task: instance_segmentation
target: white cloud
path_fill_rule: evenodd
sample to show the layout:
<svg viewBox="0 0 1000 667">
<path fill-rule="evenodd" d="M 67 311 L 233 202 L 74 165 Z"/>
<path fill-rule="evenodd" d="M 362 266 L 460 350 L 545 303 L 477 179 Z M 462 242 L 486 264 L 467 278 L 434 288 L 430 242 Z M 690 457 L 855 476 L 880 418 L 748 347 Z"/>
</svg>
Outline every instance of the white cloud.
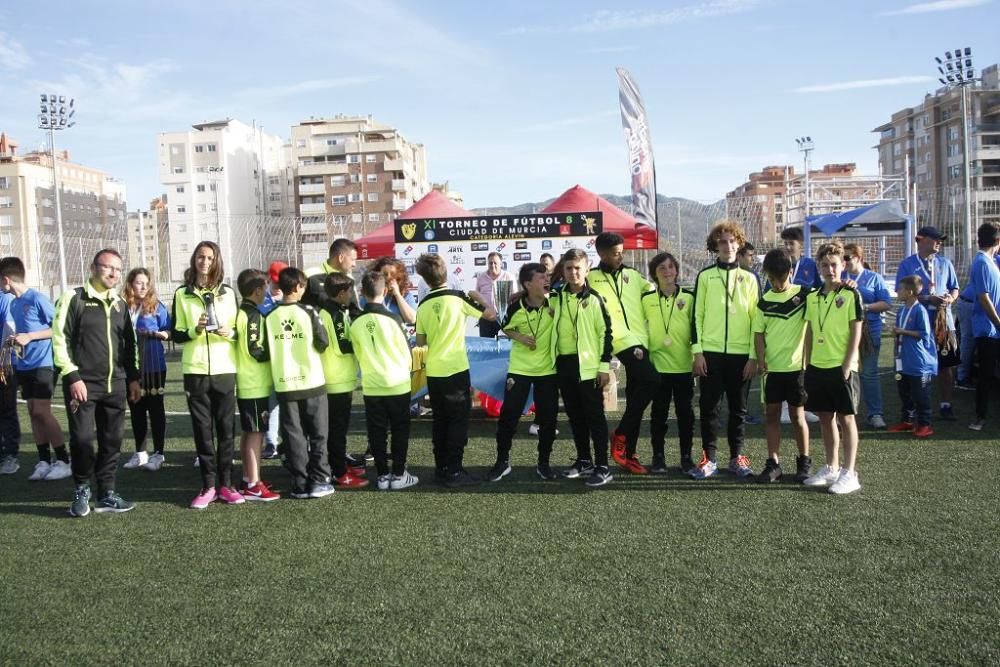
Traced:
<svg viewBox="0 0 1000 667">
<path fill-rule="evenodd" d="M 606 119 L 619 116 L 619 111 L 608 110 L 603 112 L 579 116 L 570 117 L 523 126 L 517 129 L 518 132 L 526 132 L 549 131 L 561 128 L 571 127 L 590 124 Z"/>
<path fill-rule="evenodd" d="M 911 14 L 917 14 L 947 11 L 970 8 L 989 4 L 990 0 L 938 0 L 936 1 L 913 4 L 897 10 L 886 11 L 879 14 L 882 16 L 887 16 Z"/>
<path fill-rule="evenodd" d="M 345 87 L 370 83 L 377 81 L 380 77 L 372 76 L 351 76 L 331 79 L 319 79 L 307 80 L 291 84 L 245 88 L 237 93 L 242 96 L 253 97 L 286 97 Z"/>
<path fill-rule="evenodd" d="M 32 63 L 32 59 L 21 43 L 10 37 L 5 32 L 0 32 L 0 67 L 7 69 L 13 70 L 22 68 Z"/>
<path fill-rule="evenodd" d="M 795 93 L 817 93 L 836 92 L 848 90 L 925 83 L 933 80 L 932 76 L 917 75 L 915 76 L 903 76 L 890 78 L 858 80 L 826 84 L 820 84 L 805 86 L 794 89 Z"/>
<path fill-rule="evenodd" d="M 620 11 L 602 10 L 586 16 L 583 21 L 575 24 L 542 26 L 522 26 L 506 30 L 501 34 L 518 35 L 537 33 L 590 33 L 653 28 L 689 21 L 747 12 L 759 6 L 762 0 L 710 0 L 710 1 L 678 8 L 658 11 L 644 10 Z"/>
</svg>

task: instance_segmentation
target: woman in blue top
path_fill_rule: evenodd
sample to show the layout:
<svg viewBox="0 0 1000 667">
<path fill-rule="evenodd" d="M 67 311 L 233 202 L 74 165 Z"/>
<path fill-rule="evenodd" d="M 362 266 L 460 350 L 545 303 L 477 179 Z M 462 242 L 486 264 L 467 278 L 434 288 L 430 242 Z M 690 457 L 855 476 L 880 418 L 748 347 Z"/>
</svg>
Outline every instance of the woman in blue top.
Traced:
<svg viewBox="0 0 1000 667">
<path fill-rule="evenodd" d="M 384 305 L 390 312 L 400 316 L 405 324 L 415 324 L 417 300 L 410 288 L 409 274 L 403 262 L 393 257 L 386 256 L 376 260 L 369 265 L 368 271 L 381 272 L 386 278 L 387 293 Z M 364 308 L 365 300 L 361 298 L 360 307 Z"/>
<path fill-rule="evenodd" d="M 139 401 L 130 405 L 130 414 L 136 449 L 135 453 L 123 467 L 128 468 L 142 467 L 155 472 L 161 467 L 164 459 L 165 425 L 164 392 L 166 372 L 166 365 L 163 344 L 170 336 L 171 325 L 169 313 L 157 297 L 150 273 L 146 268 L 135 268 L 128 274 L 123 294 L 130 311 L 137 337 L 142 395 Z M 152 456 L 147 455 L 145 441 L 151 425 L 154 450 Z"/>
</svg>

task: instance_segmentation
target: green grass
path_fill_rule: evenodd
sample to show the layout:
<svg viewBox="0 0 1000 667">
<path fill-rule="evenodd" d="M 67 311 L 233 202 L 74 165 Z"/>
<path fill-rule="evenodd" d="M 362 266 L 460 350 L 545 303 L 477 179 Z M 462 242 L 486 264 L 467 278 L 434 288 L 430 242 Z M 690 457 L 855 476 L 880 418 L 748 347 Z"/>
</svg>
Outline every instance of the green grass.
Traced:
<svg viewBox="0 0 1000 667">
<path fill-rule="evenodd" d="M 588 492 L 580 482 L 538 483 L 533 476 L 534 444 L 523 424 L 514 448 L 514 479 L 454 493 L 430 483 L 429 420 L 415 421 L 409 458 L 422 484 L 404 493 L 340 492 L 327 499 L 229 507 L 215 505 L 200 513 L 185 508 L 199 485 L 187 415 L 170 417 L 166 466 L 158 473 L 121 470 L 118 490 L 140 504 L 129 515 L 68 518 L 71 482 L 27 483 L 34 456 L 28 436 L 18 476 L 0 478 L 0 664 L 355 664 L 563 664 L 761 663 L 831 664 L 996 664 L 1000 657 L 997 641 L 1000 459 L 995 433 L 966 431 L 972 396 L 960 394 L 957 425 L 936 424 L 937 437 L 916 443 L 910 437 L 863 432 L 859 468 L 863 490 L 842 498 L 785 483 L 764 488 L 723 476 L 707 481 L 618 475 L 610 486 Z M 467 457 L 471 468 L 493 461 L 493 422 L 476 420 Z M 749 454 L 757 470 L 764 459 L 763 427 L 750 427 Z M 553 462 L 569 464 L 573 449 L 563 420 Z M 178 370 L 173 366 L 167 408 L 183 409 Z M 352 451 L 364 449 L 363 421 L 355 417 L 349 437 Z M 278 464 L 268 462 L 265 476 L 287 491 L 289 480 Z M 894 387 L 886 376 L 887 418 L 896 412 Z M 813 434 L 814 458 L 822 459 L 818 433 Z M 676 440 L 667 453 L 677 459 Z M 648 459 L 648 441 L 639 450 Z"/>
</svg>

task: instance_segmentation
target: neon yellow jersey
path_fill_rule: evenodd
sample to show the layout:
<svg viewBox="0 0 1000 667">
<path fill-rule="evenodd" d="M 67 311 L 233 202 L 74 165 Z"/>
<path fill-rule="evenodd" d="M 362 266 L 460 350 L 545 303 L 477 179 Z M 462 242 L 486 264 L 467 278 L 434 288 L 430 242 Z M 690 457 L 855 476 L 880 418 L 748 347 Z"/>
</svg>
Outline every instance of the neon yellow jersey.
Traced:
<svg viewBox="0 0 1000 667">
<path fill-rule="evenodd" d="M 737 355 L 751 355 L 753 350 L 753 340 L 752 323 L 760 293 L 759 283 L 755 275 L 739 267 L 737 263 L 718 262 L 699 271 L 694 289 L 696 297 L 692 345 L 694 353 L 713 352 Z"/>
<path fill-rule="evenodd" d="M 410 393 L 412 356 L 402 322 L 398 315 L 392 313 L 381 304 L 368 303 L 360 316 L 350 324 L 352 343 L 361 369 L 363 394 L 367 396 L 394 396 Z"/>
<path fill-rule="evenodd" d="M 614 355 L 625 349 L 636 346 L 646 347 L 648 343 L 648 334 L 642 308 L 641 301 L 643 294 L 655 288 L 636 269 L 623 265 L 613 271 L 602 264 L 587 274 L 587 283 L 593 291 L 602 296 L 610 318 L 612 333 L 612 350 Z"/>
<path fill-rule="evenodd" d="M 863 319 L 862 299 L 857 292 L 841 284 L 835 290 L 828 292 L 823 288 L 808 295 L 806 317 L 810 326 L 811 346 L 810 365 L 823 369 L 838 367 L 842 365 L 847 354 L 850 337 L 850 323 Z M 857 356 L 851 370 L 858 371 Z"/>
<path fill-rule="evenodd" d="M 348 313 L 330 300 L 320 311 L 320 319 L 331 343 L 322 354 L 324 375 L 326 380 L 326 392 L 331 395 L 353 391 L 357 384 L 358 367 L 350 335 L 350 318 Z"/>
<path fill-rule="evenodd" d="M 479 318 L 485 309 L 463 292 L 443 286 L 430 291 L 418 305 L 416 319 L 416 334 L 426 336 L 427 348 L 426 372 L 428 377 L 447 377 L 469 369 L 465 338 L 467 317 Z"/>
<path fill-rule="evenodd" d="M 555 374 L 555 362 L 551 348 L 551 340 L 553 332 L 554 314 L 546 299 L 538 308 L 532 308 L 523 297 L 510 307 L 504 320 L 501 324 L 501 330 L 510 331 L 535 338 L 534 350 L 517 341 L 513 341 L 508 373 L 530 376 L 542 376 Z"/>
<path fill-rule="evenodd" d="M 812 290 L 797 284 L 792 284 L 783 292 L 769 290 L 763 294 L 754 317 L 753 330 L 755 334 L 763 334 L 765 346 L 765 361 L 770 372 L 791 372 L 803 370 L 803 362 L 807 299 Z"/>
<path fill-rule="evenodd" d="M 649 351 L 652 363 L 659 373 L 691 373 L 694 357 L 691 347 L 691 326 L 694 310 L 694 292 L 677 286 L 672 294 L 663 294 L 659 289 L 647 292 L 642 298 L 643 313 L 649 335 Z"/>
<path fill-rule="evenodd" d="M 176 290 L 174 295 L 172 319 L 173 323 L 172 341 L 183 344 L 182 357 L 182 372 L 186 374 L 209 375 L 230 374 L 237 373 L 235 327 L 238 308 L 235 293 L 227 284 L 208 289 L 185 285 Z M 211 294 L 218 323 L 234 333 L 230 338 L 206 331 L 197 332 L 197 324 L 202 314 L 206 312 L 205 296 Z"/>
<path fill-rule="evenodd" d="M 265 319 L 254 302 L 245 299 L 241 304 L 236 321 L 237 396 L 242 399 L 265 398 L 269 397 L 273 389 L 273 383 L 266 341 L 267 340 Z"/>
<path fill-rule="evenodd" d="M 325 390 L 325 378 L 323 368 L 322 354 L 330 342 L 315 309 L 302 303 L 282 303 L 274 308 L 266 318 L 269 351 L 275 392 L 284 400 L 297 400 L 323 394 Z"/>
</svg>

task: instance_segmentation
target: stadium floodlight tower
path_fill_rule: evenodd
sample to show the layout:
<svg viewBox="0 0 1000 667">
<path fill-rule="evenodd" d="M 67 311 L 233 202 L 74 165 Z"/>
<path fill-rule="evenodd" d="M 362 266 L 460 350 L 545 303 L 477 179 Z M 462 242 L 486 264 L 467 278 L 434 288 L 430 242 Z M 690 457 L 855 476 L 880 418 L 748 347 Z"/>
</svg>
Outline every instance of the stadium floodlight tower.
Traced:
<svg viewBox="0 0 1000 667">
<path fill-rule="evenodd" d="M 803 248 L 804 256 L 808 257 L 812 257 L 811 239 L 811 226 L 808 221 L 810 210 L 809 178 L 810 174 L 810 154 L 814 149 L 813 141 L 810 136 L 803 136 L 795 139 L 799 151 L 803 152 L 804 156 L 804 185 L 803 189 L 804 197 L 804 208 L 802 232 L 803 234 Z"/>
<path fill-rule="evenodd" d="M 969 132 L 968 101 L 968 88 L 976 82 L 975 72 L 972 59 L 972 51 L 970 47 L 965 47 L 946 52 L 944 61 L 939 57 L 935 57 L 940 75 L 939 82 L 950 89 L 959 88 L 961 92 L 961 112 L 962 118 L 964 194 L 965 211 L 964 216 L 963 254 L 967 254 L 966 259 L 970 260 L 976 246 L 973 240 L 973 231 L 975 227 L 973 220 Z"/>
<path fill-rule="evenodd" d="M 52 162 L 55 211 L 57 230 L 59 264 L 60 276 L 60 293 L 65 292 L 67 288 L 66 268 L 63 231 L 55 139 L 55 131 L 72 128 L 76 124 L 72 119 L 75 114 L 74 101 L 71 97 L 68 102 L 65 96 L 54 94 L 40 94 L 39 128 L 49 132 L 49 145 Z M 39 265 L 39 275 L 41 275 L 41 265 Z"/>
</svg>

